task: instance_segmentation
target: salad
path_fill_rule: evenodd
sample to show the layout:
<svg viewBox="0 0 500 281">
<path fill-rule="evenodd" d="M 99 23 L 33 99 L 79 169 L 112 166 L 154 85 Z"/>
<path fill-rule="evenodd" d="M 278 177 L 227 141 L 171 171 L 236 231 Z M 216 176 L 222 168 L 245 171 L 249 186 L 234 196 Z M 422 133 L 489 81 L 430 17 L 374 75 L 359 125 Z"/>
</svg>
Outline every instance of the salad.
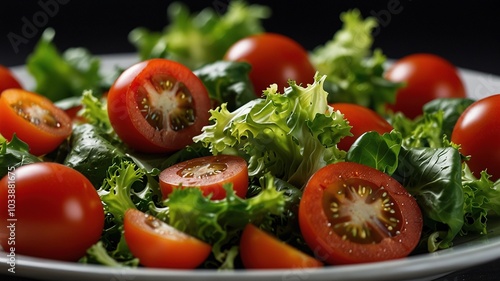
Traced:
<svg viewBox="0 0 500 281">
<path fill-rule="evenodd" d="M 372 31 L 378 26 L 375 18 L 363 18 L 356 9 L 340 14 L 343 25 L 328 42 L 308 52 L 286 36 L 266 32 L 261 24 L 272 12 L 267 7 L 234 0 L 224 16 L 208 9 L 194 15 L 179 2 L 169 6 L 170 24 L 160 33 L 141 28 L 131 30 L 129 38 L 141 60 L 135 65 L 101 74 L 100 59 L 81 47 L 60 52 L 52 41 L 56 33 L 48 28 L 25 64 L 37 84 L 34 89 L 24 89 L 7 71 L 1 72 L 0 121 L 0 171 L 1 221 L 8 224 L 0 230 L 0 244 L 7 253 L 119 267 L 207 268 L 225 270 L 244 268 L 299 268 L 382 261 L 453 247 L 454 239 L 471 233 L 484 234 L 488 232 L 488 219 L 500 215 L 499 162 L 487 153 L 498 150 L 496 130 L 483 134 L 480 127 L 494 119 L 476 113 L 479 106 L 484 114 L 494 115 L 495 95 L 478 101 L 468 98 L 454 67 L 442 58 L 428 54 L 416 54 L 397 61 L 389 67 L 381 49 L 372 50 Z M 415 73 L 400 70 L 412 64 Z M 447 85 L 437 94 L 435 85 Z"/>
</svg>

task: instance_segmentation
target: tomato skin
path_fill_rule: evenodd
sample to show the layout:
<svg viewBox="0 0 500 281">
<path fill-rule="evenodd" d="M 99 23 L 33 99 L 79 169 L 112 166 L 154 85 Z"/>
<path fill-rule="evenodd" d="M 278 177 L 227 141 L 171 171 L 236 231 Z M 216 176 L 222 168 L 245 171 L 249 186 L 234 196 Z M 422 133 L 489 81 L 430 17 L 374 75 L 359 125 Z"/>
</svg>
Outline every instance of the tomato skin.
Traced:
<svg viewBox="0 0 500 281">
<path fill-rule="evenodd" d="M 39 156 L 51 152 L 65 140 L 72 133 L 72 122 L 69 116 L 62 110 L 58 108 L 48 99 L 40 95 L 20 89 L 9 89 L 4 91 L 0 97 L 0 132 L 6 139 L 11 140 L 14 134 L 29 145 L 30 153 Z M 23 114 L 31 110 L 39 112 L 42 111 L 45 113 L 35 113 L 30 117 L 36 117 L 40 124 L 36 124 L 26 118 L 22 117 L 14 107 L 19 105 L 23 108 Z M 46 118 L 50 118 L 51 125 L 41 119 Z M 43 116 L 36 116 L 36 114 L 43 114 Z"/>
<path fill-rule="evenodd" d="M 388 80 L 395 82 L 403 82 L 407 84 L 397 91 L 395 104 L 388 105 L 389 109 L 395 112 L 400 111 L 408 117 L 413 119 L 423 113 L 422 108 L 427 102 L 437 98 L 462 98 L 466 97 L 466 90 L 458 72 L 455 66 L 443 58 L 436 55 L 423 53 L 419 53 L 406 56 L 398 60 L 386 71 L 385 76 Z"/>
<path fill-rule="evenodd" d="M 307 51 L 298 43 L 289 37 L 280 34 L 270 33 L 263 33 L 244 38 L 238 41 L 231 46 L 225 54 L 224 59 L 231 61 L 242 61 L 251 64 L 252 68 L 249 74 L 250 79 L 252 82 L 256 95 L 260 97 L 263 91 L 267 89 L 269 85 L 276 83 L 280 92 L 284 87 L 288 87 L 288 80 L 291 79 L 304 86 L 308 83 L 312 84 L 315 73 L 315 70 L 309 59 Z"/>
<path fill-rule="evenodd" d="M 350 162 L 341 162 L 323 167 L 312 176 L 306 185 L 299 207 L 299 223 L 302 234 L 306 242 L 312 250 L 328 264 L 348 264 L 372 262 L 401 258 L 406 256 L 418 245 L 423 225 L 422 214 L 415 199 L 393 178 L 377 170 L 367 166 Z M 388 220 L 387 216 L 397 219 L 397 223 L 390 229 L 386 225 L 381 233 L 382 227 L 371 229 L 366 239 L 359 232 L 351 232 L 345 223 L 357 226 L 355 221 L 362 217 L 365 223 L 364 227 L 377 225 L 381 226 L 383 220 L 376 220 L 378 214 L 374 213 L 372 208 L 381 208 L 385 206 L 385 199 L 389 199 L 395 205 L 390 205 L 391 210 L 384 210 L 383 217 Z M 340 214 L 339 221 L 335 221 L 335 214 Z M 367 204 L 369 200 L 382 205 Z M 343 239 L 343 235 L 348 235 L 348 239 Z M 349 209 L 353 206 L 361 209 Z M 338 211 L 343 209 L 347 214 Z M 349 192 L 348 187 L 355 190 Z M 346 231 L 340 234 L 336 231 Z M 358 189 L 365 186 L 367 189 Z M 374 193 L 365 193 L 372 190 Z M 366 195 L 365 199 L 360 195 Z M 326 213 L 331 210 L 331 214 Z"/>
<path fill-rule="evenodd" d="M 194 269 L 204 262 L 211 252 L 211 246 L 204 242 L 175 229 L 163 222 L 136 209 L 130 209 L 126 211 L 124 218 L 124 237 L 129 248 L 135 257 L 139 258 L 141 264 L 147 267 L 182 269 Z"/>
<path fill-rule="evenodd" d="M 492 180 L 500 179 L 500 144 L 498 140 L 500 139 L 500 114 L 499 110 L 500 102 L 500 94 L 496 94 L 476 101 L 470 105 L 461 115 L 457 121 L 453 130 L 451 137 L 452 142 L 460 145 L 460 152 L 466 156 L 471 156 L 467 164 L 476 177 L 480 177 L 480 171 L 487 169 L 488 174 L 492 175 Z"/>
<path fill-rule="evenodd" d="M 393 128 L 391 124 L 374 111 L 370 109 L 360 105 L 349 103 L 335 103 L 330 105 L 335 110 L 339 110 L 343 114 L 345 119 L 348 120 L 350 126 L 352 126 L 351 131 L 353 135 L 342 138 L 338 144 L 337 143 L 338 148 L 343 150 L 348 151 L 354 142 L 363 134 L 370 131 L 375 131 L 380 134 L 389 133 Z"/>
<path fill-rule="evenodd" d="M 4 90 L 14 88 L 22 89 L 23 88 L 21 84 L 17 78 L 14 75 L 7 67 L 0 65 L 0 95 Z"/>
<path fill-rule="evenodd" d="M 109 89 L 107 108 L 111 123 L 118 136 L 131 148 L 141 152 L 152 153 L 163 153 L 176 151 L 192 143 L 192 137 L 200 133 L 203 126 L 208 125 L 209 113 L 211 106 L 209 95 L 201 80 L 182 64 L 165 59 L 152 59 L 135 64 L 124 71 Z M 189 91 L 195 116 L 194 123 L 176 132 L 171 128 L 159 130 L 153 127 L 142 114 L 137 101 L 139 94 L 140 88 L 148 84 L 153 87 L 160 85 L 152 85 L 157 77 L 166 77 L 168 76 L 185 85 Z M 163 115 L 168 115 L 172 113 L 171 109 L 161 109 Z"/>
<path fill-rule="evenodd" d="M 204 196 L 211 195 L 211 200 L 218 200 L 226 197 L 226 192 L 223 187 L 223 183 L 233 183 L 233 189 L 236 195 L 245 199 L 248 188 L 249 182 L 247 162 L 239 156 L 227 155 L 217 155 L 215 156 L 207 156 L 188 160 L 169 167 L 162 171 L 159 176 L 160 180 L 160 186 L 163 198 L 166 199 L 171 192 L 181 184 L 184 187 L 199 187 L 202 191 Z M 194 173 L 201 173 L 197 176 L 186 176 L 187 172 Z M 209 167 L 213 168 L 215 172 L 210 174 Z"/>
<path fill-rule="evenodd" d="M 304 268 L 314 268 L 323 267 L 323 263 L 283 242 L 255 226 L 249 223 L 244 229 L 240 241 L 240 253 L 243 264 L 246 269 L 281 269 Z"/>
<path fill-rule="evenodd" d="M 100 199 L 94 187 L 87 178 L 75 170 L 63 165 L 56 163 L 41 162 L 22 166 L 16 169 L 11 169 L 10 173 L 0 180 L 0 208 L 5 211 L 0 212 L 1 225 L 0 232 L 0 243 L 4 249 L 15 248 L 16 254 L 20 254 L 44 258 L 68 261 L 75 261 L 84 256 L 88 248 L 99 240 L 104 226 L 104 210 Z M 15 241 L 9 240 L 11 233 L 7 226 L 12 224 L 7 220 L 15 217 Z M 9 216 L 10 204 L 14 204 L 13 216 Z"/>
</svg>

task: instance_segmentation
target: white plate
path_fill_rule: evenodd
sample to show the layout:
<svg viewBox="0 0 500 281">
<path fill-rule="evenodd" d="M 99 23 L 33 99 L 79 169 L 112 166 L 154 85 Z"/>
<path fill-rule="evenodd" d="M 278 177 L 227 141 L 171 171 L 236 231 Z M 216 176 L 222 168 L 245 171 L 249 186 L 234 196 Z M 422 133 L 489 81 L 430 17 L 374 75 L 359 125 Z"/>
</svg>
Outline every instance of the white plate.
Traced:
<svg viewBox="0 0 500 281">
<path fill-rule="evenodd" d="M 143 281 L 154 280 L 182 280 L 186 281 L 195 280 L 274 280 L 390 280 L 413 279 L 425 280 L 439 277 L 450 272 L 473 266 L 500 258 L 500 220 L 489 220 L 489 233 L 485 235 L 465 237 L 452 248 L 432 253 L 412 256 L 407 258 L 383 262 L 356 265 L 338 266 L 330 266 L 314 270 L 243 270 L 229 271 L 199 270 L 172 270 L 137 268 L 113 268 L 96 265 L 87 265 L 34 258 L 20 255 L 16 256 L 16 276 L 22 276 L 47 280 L 139 280 Z M 500 92 L 500 77 L 469 70 L 461 70 L 461 74 L 466 86 L 469 96 L 475 99 Z M 134 55 L 123 54 L 102 56 L 103 71 L 110 70 L 116 65 L 127 67 L 138 60 Z M 26 88 L 31 88 L 34 84 L 32 79 L 23 67 L 14 67 L 13 71 Z M 5 254 L 0 256 L 0 274 L 11 274 L 7 270 L 10 266 Z"/>
</svg>

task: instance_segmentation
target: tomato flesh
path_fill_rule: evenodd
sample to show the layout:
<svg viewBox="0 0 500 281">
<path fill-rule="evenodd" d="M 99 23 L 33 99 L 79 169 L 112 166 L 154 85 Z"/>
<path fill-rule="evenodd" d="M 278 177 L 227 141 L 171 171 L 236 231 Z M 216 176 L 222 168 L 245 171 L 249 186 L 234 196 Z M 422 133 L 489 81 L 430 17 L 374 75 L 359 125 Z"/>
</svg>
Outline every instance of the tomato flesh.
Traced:
<svg viewBox="0 0 500 281">
<path fill-rule="evenodd" d="M 199 78 L 186 67 L 176 62 L 164 59 L 152 59 L 132 66 L 123 72 L 108 91 L 108 112 L 112 126 L 119 137 L 131 148 L 141 152 L 154 153 L 174 152 L 192 143 L 192 138 L 201 132 L 203 126 L 208 125 L 209 113 L 211 103 L 207 90 Z"/>
<path fill-rule="evenodd" d="M 211 251 L 211 246 L 204 242 L 180 231 L 160 220 L 135 209 L 130 209 L 126 211 L 124 218 L 124 236 L 128 246 L 133 255 L 139 259 L 141 264 L 147 267 L 182 269 L 193 269 L 199 266 L 207 258 Z"/>
<path fill-rule="evenodd" d="M 226 192 L 223 186 L 226 183 L 232 183 L 236 195 L 242 198 L 244 198 L 248 189 L 249 180 L 247 163 L 243 158 L 231 155 L 217 155 L 215 156 L 209 156 L 192 159 L 176 164 L 162 171 L 159 177 L 162 194 L 165 200 L 175 187 L 176 189 L 180 186 L 184 187 L 195 187 L 200 188 L 205 196 L 211 196 L 210 198 L 214 200 L 222 199 L 226 197 Z"/>
<path fill-rule="evenodd" d="M 319 259 L 329 264 L 347 264 L 373 262 L 400 258 L 409 255 L 419 242 L 423 224 L 422 214 L 416 200 L 395 180 L 389 176 L 375 169 L 361 164 L 346 162 L 341 162 L 323 167 L 314 174 L 307 183 L 299 207 L 299 223 L 301 231 L 306 242 L 317 254 Z"/>
<path fill-rule="evenodd" d="M 4 91 L 0 99 L 0 133 L 10 141 L 14 134 L 29 145 L 31 154 L 42 155 L 50 152 L 63 142 L 72 132 L 72 122 L 69 116 L 62 110 L 58 108 L 49 100 L 43 96 L 20 89 L 9 89 Z"/>
<path fill-rule="evenodd" d="M 243 231 L 240 242 L 240 254 L 244 267 L 248 269 L 271 269 L 304 268 L 313 268 L 322 267 L 323 263 L 308 255 L 279 240 L 273 236 L 260 229 L 252 224 L 248 224 Z"/>
<path fill-rule="evenodd" d="M 466 156 L 471 156 L 467 164 L 476 177 L 480 177 L 481 171 L 486 170 L 492 177 L 494 181 L 500 178 L 500 141 L 500 117 L 499 113 L 500 99 L 500 94 L 496 94 L 476 101 L 469 106 L 462 114 L 457 121 L 453 130 L 451 137 L 452 142 L 460 145 L 460 152 Z"/>
<path fill-rule="evenodd" d="M 75 170 L 61 164 L 44 162 L 22 166 L 16 169 L 11 169 L 9 174 L 0 180 L 0 207 L 6 211 L 0 212 L 1 223 L 0 234 L 0 243 L 5 250 L 15 247 L 15 254 L 67 261 L 75 261 L 84 256 L 88 248 L 99 241 L 104 225 L 104 210 L 100 198 L 91 182 L 83 175 Z M 9 240 L 12 234 L 7 226 L 12 223 L 15 225 L 15 240 Z M 15 219 L 14 223 L 8 219 Z"/>
</svg>

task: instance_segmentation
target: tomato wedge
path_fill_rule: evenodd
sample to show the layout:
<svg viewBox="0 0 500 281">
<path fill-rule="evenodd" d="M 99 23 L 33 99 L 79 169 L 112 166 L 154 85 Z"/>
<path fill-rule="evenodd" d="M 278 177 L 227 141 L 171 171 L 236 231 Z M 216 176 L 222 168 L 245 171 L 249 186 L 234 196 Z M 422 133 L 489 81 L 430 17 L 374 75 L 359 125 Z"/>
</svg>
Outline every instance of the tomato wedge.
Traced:
<svg viewBox="0 0 500 281">
<path fill-rule="evenodd" d="M 323 263 L 316 259 L 298 250 L 260 229 L 252 224 L 247 224 L 243 231 L 240 242 L 240 254 L 244 267 L 248 269 L 270 269 L 303 268 L 311 268 L 322 267 Z"/>
<path fill-rule="evenodd" d="M 184 233 L 176 229 L 162 221 L 152 216 L 146 214 L 136 209 L 130 209 L 126 211 L 124 218 L 124 238 L 132 254 L 137 257 L 142 265 L 148 267 L 182 269 L 194 269 L 204 262 L 211 252 L 211 246 L 208 244 L 194 237 Z"/>
<path fill-rule="evenodd" d="M 0 96 L 3 91 L 7 89 L 16 88 L 21 89 L 22 87 L 21 83 L 20 83 L 14 75 L 8 68 L 1 65 L 0 66 Z"/>
<path fill-rule="evenodd" d="M 9 89 L 4 91 L 0 97 L 0 132 L 6 139 L 11 140 L 14 134 L 29 145 L 31 153 L 35 155 L 42 155 L 50 152 L 63 142 L 72 132 L 72 121 L 65 112 L 57 107 L 48 99 L 40 95 L 20 89 Z"/>
<path fill-rule="evenodd" d="M 210 196 L 214 200 L 222 199 L 226 197 L 226 192 L 223 186 L 226 183 L 232 183 L 236 195 L 242 198 L 246 196 L 249 183 L 247 162 L 239 156 L 227 155 L 217 155 L 215 156 L 208 156 L 191 159 L 171 166 L 162 171 L 159 176 L 163 199 L 166 199 L 173 190 L 181 185 L 184 187 L 199 187 L 205 196 Z"/>
<path fill-rule="evenodd" d="M 203 83 L 190 69 L 179 63 L 165 59 L 152 59 L 134 65 L 124 71 L 113 84 L 108 93 L 107 109 L 111 123 L 118 136 L 131 148 L 141 152 L 154 153 L 163 153 L 179 150 L 192 142 L 192 137 L 200 133 L 203 126 L 208 124 L 211 102 L 207 91 Z"/>
<path fill-rule="evenodd" d="M 306 242 L 322 260 L 329 264 L 347 264 L 373 262 L 400 258 L 409 255 L 419 242 L 423 224 L 422 214 L 416 201 L 396 180 L 384 173 L 365 165 L 348 162 L 341 162 L 328 165 L 318 170 L 307 183 L 299 207 L 299 222 L 300 228 Z"/>
</svg>

